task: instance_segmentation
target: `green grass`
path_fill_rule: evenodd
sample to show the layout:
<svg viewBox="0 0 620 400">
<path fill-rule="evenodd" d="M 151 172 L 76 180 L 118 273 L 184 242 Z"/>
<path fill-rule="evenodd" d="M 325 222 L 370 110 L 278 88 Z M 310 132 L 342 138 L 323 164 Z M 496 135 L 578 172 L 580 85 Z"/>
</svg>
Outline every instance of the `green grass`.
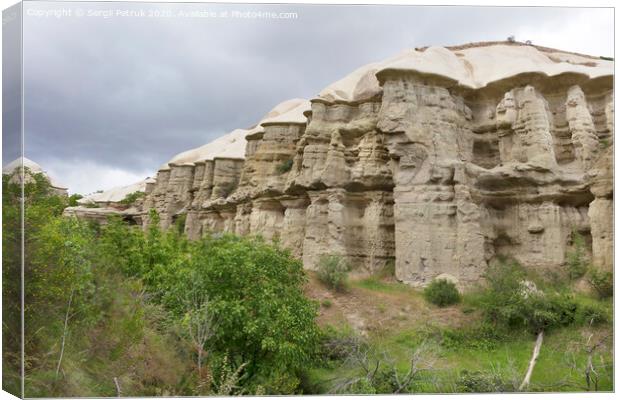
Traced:
<svg viewBox="0 0 620 400">
<path fill-rule="evenodd" d="M 405 284 L 398 282 L 389 282 L 375 276 L 374 276 L 350 282 L 352 286 L 369 290 L 377 292 L 388 293 L 408 293 L 414 295 L 419 294 L 419 292 L 411 287 Z"/>
<path fill-rule="evenodd" d="M 448 393 L 457 391 L 456 382 L 462 371 L 495 371 L 505 379 L 520 383 L 524 375 L 531 356 L 535 340 L 535 336 L 524 331 L 511 332 L 492 346 L 482 346 L 478 348 L 468 343 L 461 346 L 447 345 L 441 341 L 443 329 L 430 324 L 398 332 L 386 332 L 368 339 L 370 344 L 378 354 L 384 353 L 394 360 L 397 368 L 402 372 L 407 372 L 409 365 L 409 357 L 422 342 L 431 349 L 435 359 L 433 370 L 422 374 L 415 388 L 416 392 L 439 393 Z M 584 337 L 582 333 L 583 327 L 571 326 L 546 333 L 544 339 L 542 349 L 533 373 L 530 387 L 530 391 L 585 391 L 585 380 L 583 372 L 586 364 L 587 355 L 583 349 Z M 356 373 L 356 368 L 335 362 L 324 367 L 311 370 L 309 376 L 315 391 L 325 393 L 333 384 L 334 380 Z M 612 371 L 611 363 L 608 368 L 599 369 L 600 378 L 599 391 L 613 391 Z M 613 362 L 611 351 L 607 350 L 597 353 L 597 361 L 602 356 L 605 362 Z"/>
<path fill-rule="evenodd" d="M 431 371 L 422 372 L 411 390 L 416 393 L 451 393 L 464 391 L 458 381 L 468 373 L 481 373 L 500 377 L 506 388 L 518 387 L 524 376 L 531 357 L 536 338 L 534 334 L 523 329 L 499 329 L 483 323 L 483 316 L 480 309 L 481 288 L 464 293 L 461 304 L 457 308 L 467 315 L 464 326 L 457 328 L 445 326 L 431 317 L 404 328 L 400 326 L 396 329 L 389 326 L 370 334 L 366 341 L 376 354 L 384 354 L 394 361 L 395 367 L 404 374 L 409 368 L 410 356 L 421 344 L 427 345 L 435 360 Z M 571 293 L 577 307 L 594 309 L 606 315 L 598 325 L 589 328 L 586 319 L 578 319 L 570 325 L 546 331 L 538 360 L 534 369 L 529 390 L 537 392 L 583 392 L 587 390 L 584 372 L 587 360 L 585 344 L 590 331 L 595 332 L 597 337 L 612 330 L 613 300 L 600 300 L 591 295 L 575 292 L 570 283 L 529 271 L 527 277 L 536 284 L 539 289 L 548 292 Z M 386 294 L 404 301 L 414 298 L 424 302 L 421 291 L 377 275 L 349 282 L 351 287 L 365 290 L 368 296 L 376 295 L 376 303 L 379 310 Z M 359 368 L 336 361 L 331 361 L 320 368 L 314 368 L 307 374 L 313 393 L 327 393 L 336 380 L 349 376 L 360 376 Z M 613 359 L 610 343 L 595 353 L 595 367 L 600 376 L 598 391 L 613 391 Z"/>
</svg>

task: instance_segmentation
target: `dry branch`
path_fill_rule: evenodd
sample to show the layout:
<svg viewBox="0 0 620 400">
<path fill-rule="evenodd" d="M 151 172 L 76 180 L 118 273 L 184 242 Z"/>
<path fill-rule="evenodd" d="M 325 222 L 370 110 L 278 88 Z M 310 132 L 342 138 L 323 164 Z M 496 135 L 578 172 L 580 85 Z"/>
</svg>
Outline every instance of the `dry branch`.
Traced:
<svg viewBox="0 0 620 400">
<path fill-rule="evenodd" d="M 57 366 L 55 373 L 55 377 L 57 380 L 59 373 L 64 353 L 66 338 L 67 333 L 68 329 L 68 323 L 72 301 L 74 293 L 74 289 L 72 289 L 68 303 L 64 321 L 64 325 L 61 343 L 61 349 Z"/>
<path fill-rule="evenodd" d="M 533 352 L 532 357 L 530 360 L 527 372 L 523 381 L 519 387 L 519 392 L 525 389 L 529 386 L 532 373 L 539 355 L 543 340 L 544 331 L 542 329 L 538 334 L 535 346 Z"/>
</svg>

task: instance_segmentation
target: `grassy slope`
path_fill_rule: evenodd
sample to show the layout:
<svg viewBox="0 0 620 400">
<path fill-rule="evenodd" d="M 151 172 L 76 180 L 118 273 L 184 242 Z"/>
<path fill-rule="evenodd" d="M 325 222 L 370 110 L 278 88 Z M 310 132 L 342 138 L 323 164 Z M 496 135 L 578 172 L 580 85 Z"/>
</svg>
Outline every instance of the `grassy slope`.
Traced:
<svg viewBox="0 0 620 400">
<path fill-rule="evenodd" d="M 307 293 L 321 303 L 319 323 L 324 326 L 330 325 L 339 329 L 361 334 L 381 352 L 385 352 L 403 372 L 408 369 L 409 356 L 422 341 L 432 347 L 435 357 L 430 382 L 421 382 L 418 387 L 420 392 L 453 392 L 457 390 L 455 383 L 461 371 L 495 371 L 506 379 L 519 382 L 523 377 L 533 349 L 535 337 L 527 332 L 511 332 L 502 340 L 489 340 L 481 342 L 474 338 L 466 343 L 449 344 L 442 340 L 442 334 L 445 330 L 466 331 L 475 327 L 481 321 L 466 303 L 441 309 L 425 302 L 420 291 L 386 278 L 375 277 L 351 282 L 346 293 L 333 293 L 328 290 L 311 274 Z M 611 331 L 612 324 L 605 324 L 590 331 L 587 327 L 572 326 L 547 333 L 531 380 L 531 391 L 585 391 L 584 369 L 587 355 L 582 348 L 589 334 L 594 332 L 594 339 Z M 354 372 L 350 367 L 335 362 L 331 366 L 313 370 L 310 375 L 311 382 L 316 391 L 325 393 L 331 387 L 333 380 Z M 613 390 L 610 366 L 608 370 L 598 371 L 601 378 L 599 390 Z M 597 355 L 610 364 L 613 360 L 611 347 L 602 348 Z M 611 307 L 611 302 L 604 303 Z"/>
</svg>

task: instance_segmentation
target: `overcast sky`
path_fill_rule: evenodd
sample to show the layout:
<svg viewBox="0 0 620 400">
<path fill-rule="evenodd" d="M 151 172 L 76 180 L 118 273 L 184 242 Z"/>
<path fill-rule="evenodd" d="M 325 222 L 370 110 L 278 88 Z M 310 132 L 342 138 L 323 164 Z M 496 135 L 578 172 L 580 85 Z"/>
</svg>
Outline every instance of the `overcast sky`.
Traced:
<svg viewBox="0 0 620 400">
<path fill-rule="evenodd" d="M 24 7 L 24 72 L 26 156 L 39 163 L 73 192 L 85 193 L 133 182 L 155 173 L 158 167 L 177 153 L 203 144 L 233 129 L 251 126 L 280 101 L 296 97 L 313 98 L 323 88 L 361 65 L 387 58 L 407 48 L 429 45 L 453 45 L 476 41 L 502 40 L 511 35 L 522 41 L 531 40 L 535 44 L 595 55 L 613 56 L 613 11 L 608 9 L 374 6 L 153 4 L 107 3 L 28 3 Z M 175 17 L 147 17 L 152 10 L 178 15 L 178 11 L 268 11 L 297 13 L 297 19 L 266 19 Z M 145 11 L 145 17 L 87 16 L 95 10 Z M 41 15 L 41 11 L 63 9 L 72 9 L 72 16 Z"/>
</svg>

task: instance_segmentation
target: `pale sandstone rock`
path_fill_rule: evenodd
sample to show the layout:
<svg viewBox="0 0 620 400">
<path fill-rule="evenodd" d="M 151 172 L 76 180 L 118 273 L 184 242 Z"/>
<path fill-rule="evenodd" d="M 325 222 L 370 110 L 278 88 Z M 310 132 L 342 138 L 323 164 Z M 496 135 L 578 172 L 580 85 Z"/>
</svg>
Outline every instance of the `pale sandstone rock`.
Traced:
<svg viewBox="0 0 620 400">
<path fill-rule="evenodd" d="M 322 254 L 337 254 L 347 259 L 356 275 L 372 273 L 394 261 L 396 278 L 412 285 L 426 285 L 435 278 L 448 277 L 463 289 L 480 280 L 489 262 L 503 254 L 533 268 L 562 268 L 574 229 L 583 234 L 592 246 L 593 262 L 603 268 L 612 267 L 613 222 L 613 61 L 533 46 L 506 42 L 473 44 L 456 47 L 407 50 L 390 59 L 364 66 L 323 90 L 315 100 L 296 99 L 282 103 L 242 136 L 237 130 L 218 141 L 178 155 L 159 169 L 155 183 L 145 185 L 146 197 L 139 212 L 143 225 L 148 224 L 148 209 L 159 211 L 164 228 L 186 213 L 185 231 L 191 239 L 219 231 L 244 235 L 259 234 L 290 249 L 310 269 L 316 269 Z"/>
<path fill-rule="evenodd" d="M 154 179 L 149 177 L 141 181 L 129 185 L 117 187 L 104 191 L 85 196 L 77 201 L 79 205 L 97 204 L 101 206 L 106 206 L 116 204 L 123 200 L 128 195 L 137 192 L 146 192 L 146 188 L 148 184 L 154 185 L 155 181 Z"/>
<path fill-rule="evenodd" d="M 613 240 L 614 232 L 613 228 L 614 224 L 613 205 L 613 146 L 609 146 L 603 153 L 596 163 L 590 174 L 590 180 L 591 184 L 590 189 L 595 198 L 589 205 L 588 214 L 590 222 L 591 228 L 593 264 L 603 269 L 609 270 L 613 268 Z"/>
<path fill-rule="evenodd" d="M 64 196 L 68 196 L 68 188 L 57 180 L 56 178 L 52 176 L 37 163 L 25 157 L 20 157 L 3 166 L 2 171 L 2 175 L 11 175 L 11 180 L 16 183 L 21 182 L 22 177 L 26 183 L 33 179 L 29 174 L 42 174 L 49 183 L 53 192 L 58 195 Z M 22 167 L 24 172 L 22 174 Z"/>
<path fill-rule="evenodd" d="M 139 209 L 134 206 L 129 208 L 123 209 L 110 205 L 108 206 L 100 206 L 96 208 L 91 208 L 83 206 L 67 207 L 63 212 L 63 216 L 70 217 L 75 217 L 89 221 L 92 221 L 104 225 L 108 223 L 110 217 L 116 217 L 120 216 L 124 221 L 132 225 L 138 225 L 142 223 L 139 217 Z"/>
<path fill-rule="evenodd" d="M 599 141 L 595 129 L 592 117 L 589 111 L 583 90 L 577 85 L 570 87 L 568 92 L 566 106 L 566 113 L 572 140 L 577 158 L 580 162 L 583 170 L 588 171 L 596 160 L 598 155 L 599 147 Z"/>
</svg>

